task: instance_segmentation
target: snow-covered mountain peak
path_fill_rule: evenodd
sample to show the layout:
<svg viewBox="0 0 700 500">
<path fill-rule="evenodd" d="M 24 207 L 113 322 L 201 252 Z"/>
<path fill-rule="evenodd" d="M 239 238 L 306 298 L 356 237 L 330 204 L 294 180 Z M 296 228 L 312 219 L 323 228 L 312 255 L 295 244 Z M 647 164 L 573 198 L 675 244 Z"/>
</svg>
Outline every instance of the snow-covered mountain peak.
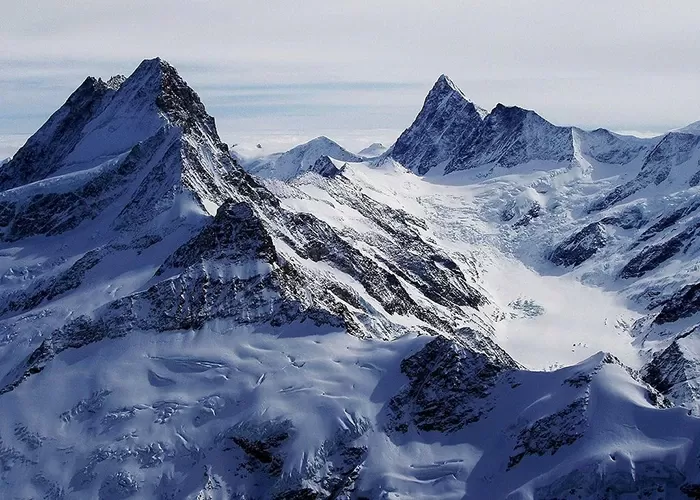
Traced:
<svg viewBox="0 0 700 500">
<path fill-rule="evenodd" d="M 443 74 L 437 79 L 431 91 L 432 92 L 438 94 L 447 94 L 453 92 L 459 93 L 463 97 L 466 99 L 466 97 L 462 91 L 457 87 L 447 75 Z"/>
<path fill-rule="evenodd" d="M 380 156 L 386 152 L 388 148 L 379 142 L 375 142 L 358 152 L 358 155 L 368 158 L 374 158 Z"/>
<path fill-rule="evenodd" d="M 199 210 L 214 214 L 217 206 L 228 198 L 235 197 L 235 191 L 222 179 L 238 170 L 218 136 L 213 118 L 209 115 L 199 97 L 167 62 L 157 58 L 143 61 L 128 78 L 114 77 L 107 82 L 90 76 L 81 85 L 0 171 L 0 187 L 9 218 L 1 232 L 5 238 L 12 240 L 38 234 L 58 234 L 76 227 L 103 214 L 103 226 L 134 230 L 148 224 L 163 225 L 157 217 L 192 211 L 183 207 L 199 205 Z M 31 212 L 34 223 L 20 223 Z"/>
<path fill-rule="evenodd" d="M 274 178 L 284 180 L 289 180 L 309 170 L 321 157 L 326 156 L 344 162 L 358 162 L 364 159 L 360 156 L 352 153 L 326 136 L 320 136 L 283 153 L 278 153 L 264 157 L 243 161 L 243 166 L 247 171 L 263 178 Z"/>
<path fill-rule="evenodd" d="M 592 158 L 594 163 L 600 162 L 618 165 L 628 164 L 653 145 L 655 141 L 622 137 L 601 129 L 591 132 L 555 125 L 532 110 L 500 103 L 487 113 L 469 102 L 461 91 L 443 74 L 428 94 L 423 107 L 413 123 L 399 138 L 389 155 L 405 167 L 420 175 L 432 170 L 444 174 L 483 167 L 491 170 L 495 167 L 510 168 L 523 164 L 534 162 L 547 164 L 551 167 L 583 166 L 583 171 L 590 172 L 594 167 L 586 157 Z M 584 157 L 577 157 L 577 149 Z"/>
<path fill-rule="evenodd" d="M 414 124 L 401 137 L 394 152 L 371 159 L 353 154 L 325 136 L 259 161 L 260 176 L 286 179 L 255 179 L 232 161 L 199 97 L 167 62 L 156 59 L 144 61 L 129 78 L 87 79 L 14 160 L 0 169 L 0 384 L 0 498 L 304 498 L 443 498 L 680 498 L 700 491 L 700 421 L 686 411 L 700 412 L 699 273 L 700 137 L 677 133 L 650 140 L 557 126 L 526 109 L 500 105 L 485 117 L 446 76 L 439 79 Z M 475 168 L 474 175 L 417 177 L 434 166 L 439 173 Z M 672 409 L 659 390 L 687 409 Z M 605 203 L 590 213 L 588 207 L 605 193 Z M 607 290 L 584 286 L 591 276 Z M 584 165 L 607 175 L 582 175 Z"/>
<path fill-rule="evenodd" d="M 426 97 L 426 103 L 440 103 L 445 100 L 452 99 L 462 100 L 472 105 L 481 117 L 485 117 L 488 113 L 487 111 L 479 107 L 469 100 L 461 89 L 446 75 L 442 74 L 436 81 Z"/>
<path fill-rule="evenodd" d="M 392 149 L 391 156 L 409 169 L 421 175 L 439 165 L 443 165 L 454 157 L 455 152 L 465 141 L 469 141 L 481 126 L 486 113 L 469 101 L 461 91 L 443 74 L 434 85 L 426 97 L 422 108 L 413 124 L 401 134 Z"/>
</svg>

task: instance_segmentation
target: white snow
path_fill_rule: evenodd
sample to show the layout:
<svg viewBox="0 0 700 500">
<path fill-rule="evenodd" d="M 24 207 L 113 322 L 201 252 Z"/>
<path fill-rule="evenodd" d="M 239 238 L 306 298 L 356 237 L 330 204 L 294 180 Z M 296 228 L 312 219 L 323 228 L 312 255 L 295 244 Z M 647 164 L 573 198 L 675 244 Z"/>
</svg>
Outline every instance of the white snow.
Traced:
<svg viewBox="0 0 700 500">
<path fill-rule="evenodd" d="M 248 171 L 261 177 L 288 180 L 308 170 L 322 155 L 341 161 L 361 161 L 361 157 L 346 150 L 341 146 L 325 136 L 321 136 L 294 148 L 284 153 L 278 153 L 267 156 L 248 158 L 241 156 L 242 165 Z"/>
</svg>

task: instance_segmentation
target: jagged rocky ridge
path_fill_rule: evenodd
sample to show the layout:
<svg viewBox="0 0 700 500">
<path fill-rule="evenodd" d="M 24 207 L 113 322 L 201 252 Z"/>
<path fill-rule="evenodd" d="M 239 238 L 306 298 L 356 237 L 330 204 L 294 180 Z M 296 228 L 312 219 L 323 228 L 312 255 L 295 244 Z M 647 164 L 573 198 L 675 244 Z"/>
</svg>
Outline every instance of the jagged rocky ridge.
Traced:
<svg viewBox="0 0 700 500">
<path fill-rule="evenodd" d="M 402 133 L 395 144 L 387 154 L 409 169 L 420 175 L 426 174 L 429 170 L 440 167 L 445 174 L 456 171 L 467 170 L 485 166 L 492 168 L 496 166 L 508 169 L 529 162 L 547 162 L 569 164 L 576 161 L 578 152 L 582 151 L 597 161 L 613 164 L 627 164 L 646 151 L 651 145 L 643 141 L 624 139 L 603 129 L 587 132 L 576 128 L 555 126 L 530 110 L 499 104 L 489 113 L 469 101 L 458 87 L 443 74 L 430 91 L 419 114 L 411 126 Z"/>
</svg>

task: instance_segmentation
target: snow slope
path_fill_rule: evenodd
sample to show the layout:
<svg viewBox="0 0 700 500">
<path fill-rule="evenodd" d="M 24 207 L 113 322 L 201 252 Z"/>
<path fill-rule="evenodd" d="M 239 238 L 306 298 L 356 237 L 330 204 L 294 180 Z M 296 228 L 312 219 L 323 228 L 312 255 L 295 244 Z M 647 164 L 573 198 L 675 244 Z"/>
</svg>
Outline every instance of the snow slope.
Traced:
<svg viewBox="0 0 700 500">
<path fill-rule="evenodd" d="M 308 170 L 321 156 L 327 156 L 342 161 L 361 161 L 362 157 L 351 153 L 327 137 L 321 136 L 283 153 L 278 153 L 248 160 L 243 158 L 242 165 L 248 172 L 264 178 L 273 178 L 288 180 Z"/>
<path fill-rule="evenodd" d="M 696 122 L 694 122 L 684 127 L 674 130 L 673 129 L 674 132 L 685 133 L 696 135 L 700 134 L 700 121 Z"/>
<path fill-rule="evenodd" d="M 380 156 L 386 152 L 389 149 L 381 143 L 374 143 L 358 152 L 358 155 L 367 158 L 374 158 Z"/>
</svg>

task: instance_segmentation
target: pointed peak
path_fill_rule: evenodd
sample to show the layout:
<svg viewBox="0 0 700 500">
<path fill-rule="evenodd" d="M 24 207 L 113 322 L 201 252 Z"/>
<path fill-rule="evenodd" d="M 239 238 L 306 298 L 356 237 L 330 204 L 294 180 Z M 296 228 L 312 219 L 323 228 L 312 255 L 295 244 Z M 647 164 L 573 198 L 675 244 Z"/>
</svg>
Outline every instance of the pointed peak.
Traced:
<svg viewBox="0 0 700 500">
<path fill-rule="evenodd" d="M 141 99 L 152 100 L 160 110 L 173 124 L 183 127 L 187 130 L 208 135 L 224 150 L 226 146 L 221 142 L 216 131 L 214 119 L 208 115 L 204 106 L 197 94 L 178 73 L 174 67 L 159 57 L 155 58 L 143 60 L 136 69 L 120 86 L 120 92 L 139 95 Z"/>
<path fill-rule="evenodd" d="M 445 94 L 456 93 L 460 96 L 466 100 L 468 100 L 464 94 L 452 81 L 447 75 L 443 74 L 437 79 L 431 91 L 431 93 Z"/>
<path fill-rule="evenodd" d="M 161 72 L 169 68 L 175 69 L 171 65 L 164 60 L 159 57 L 149 59 L 145 59 L 140 63 L 135 72 Z"/>
<path fill-rule="evenodd" d="M 426 99 L 426 103 L 431 101 L 436 102 L 441 102 L 446 99 L 456 99 L 460 101 L 464 101 L 473 107 L 476 112 L 478 113 L 482 120 L 488 115 L 487 111 L 470 101 L 462 91 L 446 74 L 441 74 L 433 86 Z"/>
<path fill-rule="evenodd" d="M 436 83 L 439 84 L 446 84 L 454 87 L 454 84 L 450 78 L 445 74 L 441 74 L 438 79 Z"/>
</svg>

